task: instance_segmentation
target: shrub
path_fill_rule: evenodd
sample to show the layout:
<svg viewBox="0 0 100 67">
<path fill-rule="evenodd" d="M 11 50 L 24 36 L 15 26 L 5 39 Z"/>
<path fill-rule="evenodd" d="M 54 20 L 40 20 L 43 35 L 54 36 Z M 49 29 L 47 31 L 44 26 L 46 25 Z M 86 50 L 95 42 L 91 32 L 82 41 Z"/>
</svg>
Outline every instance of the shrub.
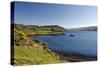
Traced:
<svg viewBox="0 0 100 67">
<path fill-rule="evenodd" d="M 47 48 L 47 43 L 42 43 L 43 49 L 46 50 Z"/>
<path fill-rule="evenodd" d="M 40 41 L 35 39 L 34 42 L 36 43 L 40 43 Z"/>
<path fill-rule="evenodd" d="M 47 47 L 47 43 L 43 42 L 45 43 L 42 43 L 42 47 L 43 46 Z"/>
</svg>

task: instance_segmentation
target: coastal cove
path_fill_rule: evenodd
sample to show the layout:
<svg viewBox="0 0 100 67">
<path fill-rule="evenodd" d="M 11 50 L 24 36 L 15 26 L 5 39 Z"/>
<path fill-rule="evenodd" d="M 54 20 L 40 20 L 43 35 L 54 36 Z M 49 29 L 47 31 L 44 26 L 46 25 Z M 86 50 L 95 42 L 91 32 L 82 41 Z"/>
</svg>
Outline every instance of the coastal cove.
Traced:
<svg viewBox="0 0 100 67">
<path fill-rule="evenodd" d="M 95 31 L 73 31 L 67 32 L 69 31 L 65 32 L 64 31 L 64 35 L 60 35 L 54 36 L 50 35 L 46 36 L 40 35 L 42 36 L 33 36 L 33 39 L 39 40 L 41 42 L 46 42 L 48 44 L 48 48 L 51 48 L 49 49 L 54 50 L 59 52 L 72 53 L 77 53 L 81 55 L 89 56 L 93 56 L 96 57 L 97 55 L 97 32 Z M 75 35 L 73 37 L 69 36 L 71 35 Z"/>
<path fill-rule="evenodd" d="M 96 61 L 97 59 L 97 27 L 89 27 L 78 29 L 73 30 L 71 29 L 66 29 L 57 25 L 41 26 L 31 25 L 15 24 L 14 25 L 14 29 L 11 31 L 14 32 L 14 47 L 11 48 L 14 48 L 14 56 L 12 56 L 12 64 L 15 65 L 32 64 L 43 64 L 60 63 L 64 63 L 75 62 L 92 61 Z M 23 61 L 25 62 L 22 62 Z"/>
</svg>

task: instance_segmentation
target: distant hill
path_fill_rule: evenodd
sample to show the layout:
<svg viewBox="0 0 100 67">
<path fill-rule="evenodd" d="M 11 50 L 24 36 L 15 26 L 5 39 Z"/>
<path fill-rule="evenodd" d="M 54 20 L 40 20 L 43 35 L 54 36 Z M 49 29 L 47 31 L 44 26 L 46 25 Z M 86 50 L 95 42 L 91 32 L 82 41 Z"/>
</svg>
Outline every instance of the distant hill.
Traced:
<svg viewBox="0 0 100 67">
<path fill-rule="evenodd" d="M 15 29 L 16 29 L 27 34 L 55 34 L 64 33 L 62 32 L 66 31 L 66 29 L 57 25 L 47 25 L 43 26 L 33 25 L 28 25 L 18 24 L 14 24 Z"/>
<path fill-rule="evenodd" d="M 97 31 L 97 26 L 87 26 L 89 27 L 83 27 L 77 28 L 67 29 L 70 31 Z"/>
</svg>

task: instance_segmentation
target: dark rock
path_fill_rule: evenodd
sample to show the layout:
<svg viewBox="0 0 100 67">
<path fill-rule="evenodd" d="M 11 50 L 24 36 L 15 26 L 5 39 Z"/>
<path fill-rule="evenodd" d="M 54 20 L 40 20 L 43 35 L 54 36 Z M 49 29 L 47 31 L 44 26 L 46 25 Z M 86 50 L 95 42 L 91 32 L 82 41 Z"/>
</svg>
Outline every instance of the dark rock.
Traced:
<svg viewBox="0 0 100 67">
<path fill-rule="evenodd" d="M 72 34 L 68 36 L 73 37 L 76 36 Z"/>
</svg>

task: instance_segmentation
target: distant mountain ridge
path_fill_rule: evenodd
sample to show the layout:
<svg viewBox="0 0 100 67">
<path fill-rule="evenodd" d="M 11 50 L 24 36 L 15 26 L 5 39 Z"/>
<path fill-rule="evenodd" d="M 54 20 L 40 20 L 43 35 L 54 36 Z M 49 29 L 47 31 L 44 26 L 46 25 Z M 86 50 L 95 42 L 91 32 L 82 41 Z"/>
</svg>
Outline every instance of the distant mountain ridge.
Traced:
<svg viewBox="0 0 100 67">
<path fill-rule="evenodd" d="M 77 28 L 67 29 L 70 31 L 97 31 L 97 26 L 87 26 L 89 27 L 83 27 Z"/>
</svg>

